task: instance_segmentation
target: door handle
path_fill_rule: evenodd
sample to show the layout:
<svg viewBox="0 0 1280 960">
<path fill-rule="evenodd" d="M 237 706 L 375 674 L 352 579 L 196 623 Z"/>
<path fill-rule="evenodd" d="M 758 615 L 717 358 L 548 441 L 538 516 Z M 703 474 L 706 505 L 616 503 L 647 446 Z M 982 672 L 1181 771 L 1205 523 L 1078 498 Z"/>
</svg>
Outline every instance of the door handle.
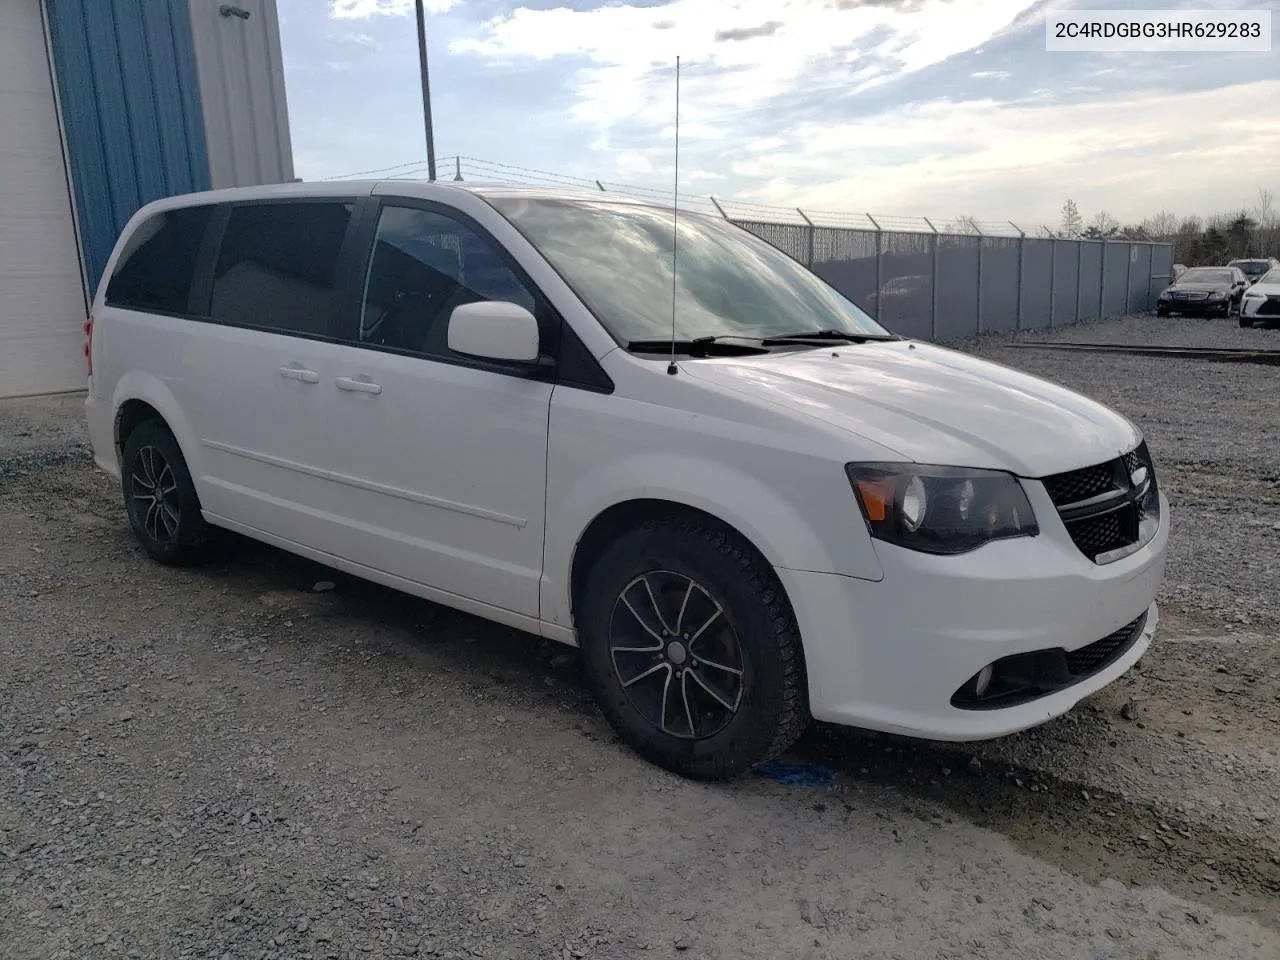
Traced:
<svg viewBox="0 0 1280 960">
<path fill-rule="evenodd" d="M 298 366 L 281 366 L 279 370 L 280 375 L 287 379 L 291 379 L 310 384 L 318 383 L 319 377 L 317 372 Z"/>
<path fill-rule="evenodd" d="M 337 377 L 334 382 L 339 389 L 347 391 L 371 394 L 379 394 L 383 391 L 380 385 L 367 379 L 344 377 Z"/>
</svg>

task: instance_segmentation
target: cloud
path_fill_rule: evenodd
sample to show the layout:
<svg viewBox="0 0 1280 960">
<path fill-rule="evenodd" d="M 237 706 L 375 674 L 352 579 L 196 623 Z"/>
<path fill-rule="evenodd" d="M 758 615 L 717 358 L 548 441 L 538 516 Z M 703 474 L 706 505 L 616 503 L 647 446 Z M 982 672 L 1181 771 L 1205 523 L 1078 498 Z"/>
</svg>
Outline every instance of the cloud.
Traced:
<svg viewBox="0 0 1280 960">
<path fill-rule="evenodd" d="M 972 209 L 991 217 L 1013 215 L 1052 222 L 1067 195 L 1084 210 L 1106 209 L 1120 219 L 1138 219 L 1159 208 L 1213 210 L 1247 203 L 1258 187 L 1276 183 L 1275 157 L 1280 154 L 1280 115 L 1243 116 L 1239 104 L 1277 102 L 1280 80 L 1268 80 L 1198 92 L 1158 92 L 1073 104 L 979 100 L 943 100 L 904 105 L 860 118 L 821 124 L 806 122 L 788 129 L 789 142 L 804 149 L 763 151 L 731 163 L 730 172 L 758 183 L 738 192 L 744 199 L 831 210 L 872 208 L 871 212 L 947 216 Z M 1214 131 L 1213 141 L 1186 139 L 1187 129 Z"/>
<path fill-rule="evenodd" d="M 691 121 L 728 123 L 798 96 L 840 98 L 886 77 L 916 72 L 986 43 L 1039 0 L 913 0 L 909 3 L 878 3 L 846 9 L 823 0 L 670 0 L 651 6 L 611 4 L 589 10 L 520 8 L 481 24 L 469 35 L 450 42 L 451 53 L 475 55 L 496 62 L 565 60 L 572 70 L 570 120 L 590 126 L 639 125 L 658 128 L 667 124 L 672 111 L 672 70 L 677 53 L 682 59 L 682 109 Z M 768 43 L 730 42 L 764 35 L 762 25 L 769 28 Z"/>
<path fill-rule="evenodd" d="M 783 22 L 774 20 L 752 27 L 741 27 L 716 31 L 714 38 L 716 42 L 738 41 L 771 36 L 784 26 Z"/>
<path fill-rule="evenodd" d="M 415 8 L 414 0 L 330 0 L 330 15 L 337 19 L 368 19 L 375 15 L 396 16 L 405 16 L 413 13 Z M 444 13 L 459 5 L 463 0 L 425 0 L 424 9 L 426 13 Z"/>
</svg>

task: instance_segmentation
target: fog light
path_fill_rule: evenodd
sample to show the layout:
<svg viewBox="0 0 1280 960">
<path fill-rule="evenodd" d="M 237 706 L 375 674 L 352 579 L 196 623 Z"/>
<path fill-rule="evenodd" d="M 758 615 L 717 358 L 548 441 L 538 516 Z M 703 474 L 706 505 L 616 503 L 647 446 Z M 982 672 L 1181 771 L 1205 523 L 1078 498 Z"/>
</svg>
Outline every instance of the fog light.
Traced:
<svg viewBox="0 0 1280 960">
<path fill-rule="evenodd" d="M 986 692 L 990 685 L 993 674 L 993 665 L 989 664 L 980 670 L 975 679 L 974 684 L 974 692 L 976 697 L 982 697 Z"/>
</svg>

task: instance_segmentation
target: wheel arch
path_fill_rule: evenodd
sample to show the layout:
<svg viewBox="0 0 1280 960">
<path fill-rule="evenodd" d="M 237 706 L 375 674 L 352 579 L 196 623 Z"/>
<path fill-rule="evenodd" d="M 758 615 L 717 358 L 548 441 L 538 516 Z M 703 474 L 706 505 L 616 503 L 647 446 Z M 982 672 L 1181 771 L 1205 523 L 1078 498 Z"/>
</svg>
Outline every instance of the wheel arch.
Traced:
<svg viewBox="0 0 1280 960">
<path fill-rule="evenodd" d="M 198 456 L 198 444 L 189 423 L 169 389 L 162 381 L 150 374 L 132 373 L 121 378 L 114 392 L 112 407 L 115 412 L 113 419 L 113 441 L 118 459 L 122 459 L 123 447 L 129 433 L 147 419 L 159 419 L 173 435 L 198 491 L 202 472 Z"/>
<path fill-rule="evenodd" d="M 569 580 L 569 596 L 570 612 L 576 622 L 581 593 L 592 565 L 618 537 L 644 523 L 664 519 L 688 519 L 719 530 L 738 540 L 768 566 L 774 566 L 760 546 L 748 535 L 731 523 L 701 508 L 674 500 L 645 497 L 637 497 L 616 503 L 597 513 L 580 535 L 573 551 Z"/>
</svg>

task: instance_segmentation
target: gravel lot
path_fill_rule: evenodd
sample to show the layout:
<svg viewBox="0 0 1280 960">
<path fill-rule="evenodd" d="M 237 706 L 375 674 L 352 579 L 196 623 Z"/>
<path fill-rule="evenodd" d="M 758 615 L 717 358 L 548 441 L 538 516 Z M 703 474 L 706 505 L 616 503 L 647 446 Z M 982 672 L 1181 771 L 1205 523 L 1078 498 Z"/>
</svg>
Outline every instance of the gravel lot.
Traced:
<svg viewBox="0 0 1280 960">
<path fill-rule="evenodd" d="M 257 545 L 231 539 L 219 562 L 195 572 L 160 569 L 131 540 L 115 486 L 90 465 L 78 397 L 0 403 L 0 958 L 548 957 L 1117 958 L 1268 958 L 1280 957 L 1280 480 L 1280 369 L 1017 349 L 1028 336 L 984 338 L 963 348 L 1075 387 L 1123 410 L 1144 428 L 1176 513 L 1159 638 L 1139 668 L 1066 718 L 1016 738 L 952 747 L 815 727 L 789 759 L 826 765 L 834 783 L 806 789 L 759 776 L 716 787 L 686 783 L 644 764 L 614 740 L 580 685 L 572 652 L 351 579 Z M 1130 319 L 1050 332 L 1081 341 L 1280 345 L 1280 331 L 1241 330 L 1230 321 Z"/>
</svg>

